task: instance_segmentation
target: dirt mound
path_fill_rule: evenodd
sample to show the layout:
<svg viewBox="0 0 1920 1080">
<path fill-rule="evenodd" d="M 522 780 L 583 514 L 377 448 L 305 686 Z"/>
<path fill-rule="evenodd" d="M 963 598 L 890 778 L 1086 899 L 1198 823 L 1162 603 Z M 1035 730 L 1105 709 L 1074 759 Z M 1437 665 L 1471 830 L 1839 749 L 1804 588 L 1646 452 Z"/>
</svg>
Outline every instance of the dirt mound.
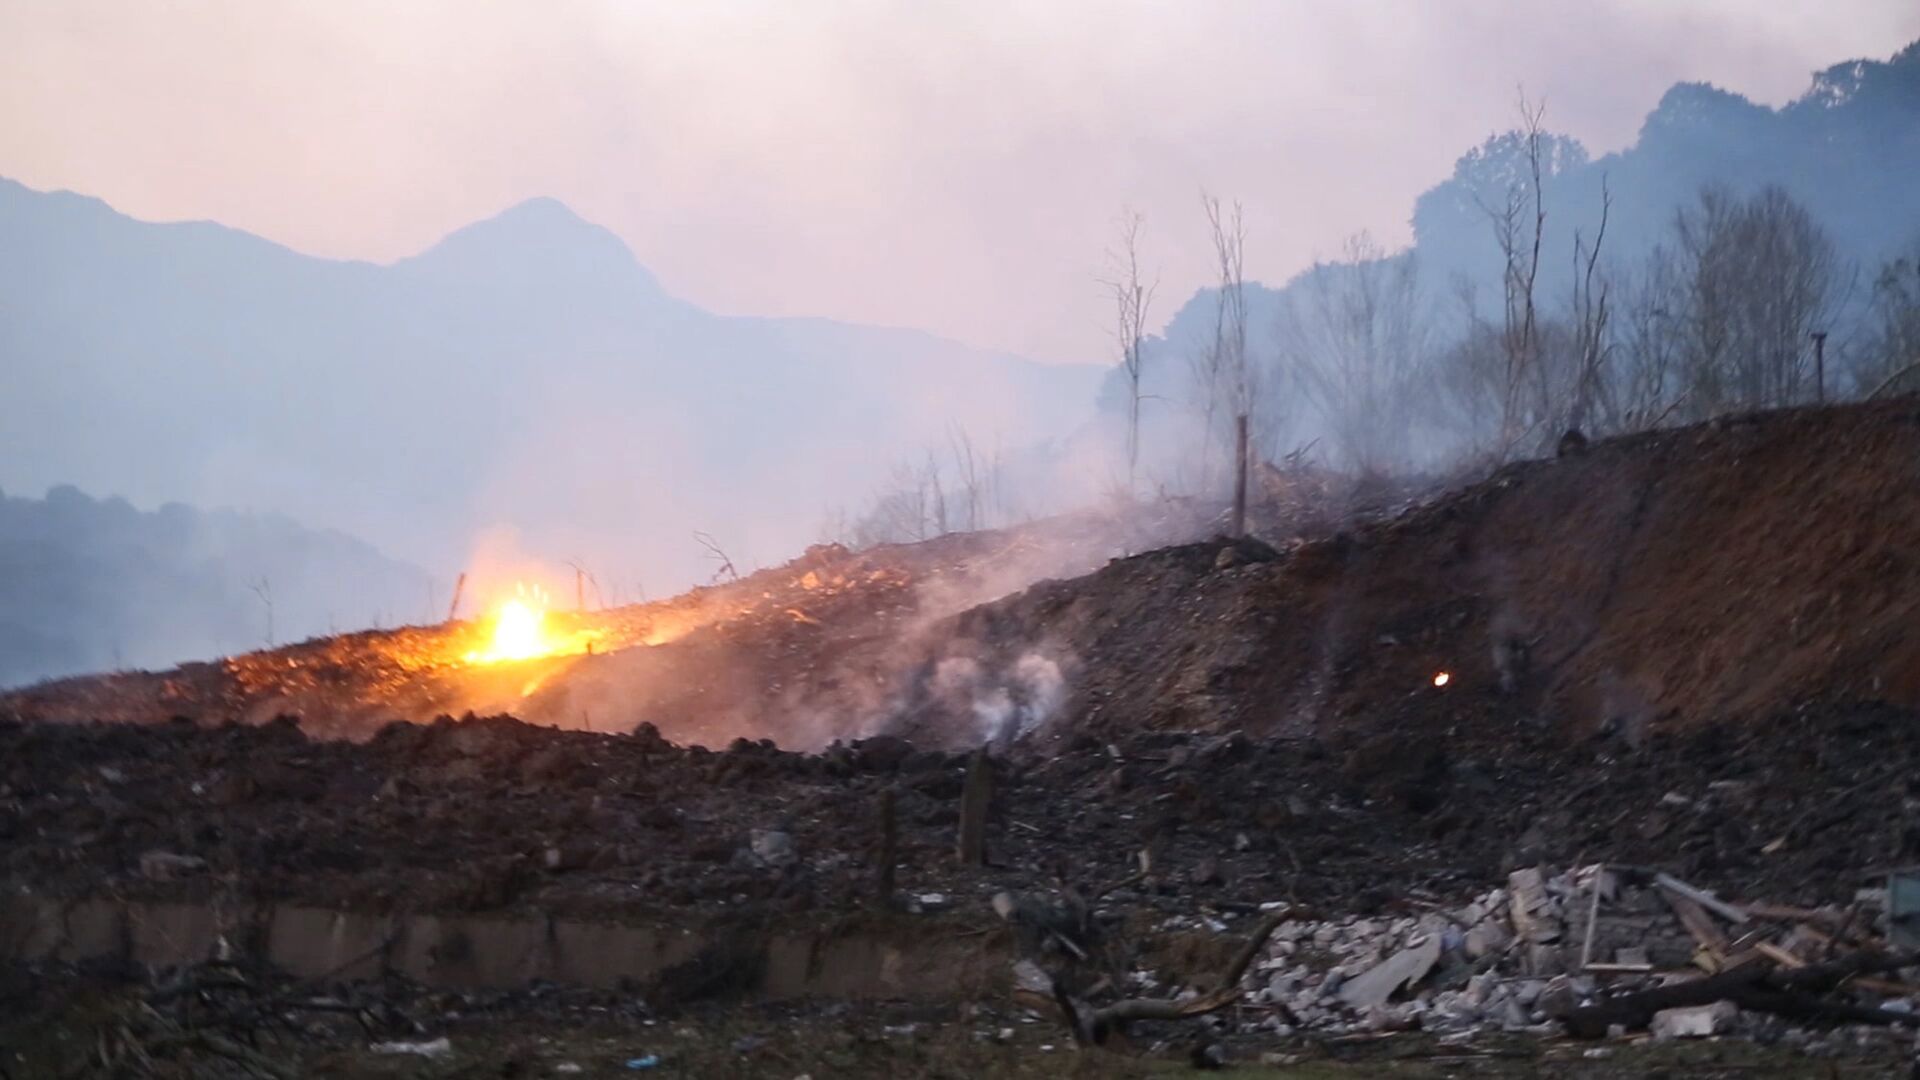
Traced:
<svg viewBox="0 0 1920 1080">
<path fill-rule="evenodd" d="M 161 723 L 179 716 L 204 724 L 265 722 L 296 715 L 311 736 L 365 738 L 393 719 L 426 723 L 441 715 L 511 713 L 530 722 L 580 730 L 627 731 L 647 722 L 678 742 L 720 746 L 737 737 L 774 739 L 784 747 L 818 749 L 832 740 L 873 733 L 917 709 L 926 692 L 918 671 L 928 656 L 953 650 L 947 616 L 1046 579 L 1080 577 L 1113 557 L 1206 535 L 1226 521 L 1223 505 L 1165 497 L 1031 522 L 1014 527 L 854 551 L 822 544 L 787 564 L 661 601 L 609 609 L 546 612 L 545 635 L 564 647 L 530 660 L 487 659 L 491 619 L 340 635 L 155 673 L 124 673 L 74 678 L 0 694 L 0 716 L 32 721 Z M 1341 521 L 1395 514 L 1425 489 L 1413 482 L 1382 488 L 1297 466 L 1267 474 L 1249 520 L 1272 540 L 1328 534 Z M 1001 729 L 1015 711 L 1034 720 L 1056 696 L 1062 672 L 1043 658 L 1031 658 L 1011 692 L 951 663 L 939 687 L 948 702 L 979 702 L 946 741 L 967 744 Z"/>
<path fill-rule="evenodd" d="M 1656 731 L 1777 714 L 1814 699 L 1920 704 L 1920 640 L 1910 632 L 1920 614 L 1920 406 L 1907 402 L 1776 412 L 1600 443 L 1562 459 L 1514 464 L 1481 483 L 1389 521 L 1271 552 L 1249 542 L 1187 545 L 1120 560 L 1078 581 L 1052 582 L 954 617 L 947 638 L 960 644 L 922 669 L 929 684 L 942 660 L 955 655 L 1007 683 L 1022 657 L 1044 654 L 1066 672 L 1050 732 L 1233 728 L 1353 741 L 1410 730 L 1477 742 L 1505 738 L 1516 725 L 1535 725 L 1578 737 L 1605 731 L 1637 744 Z M 928 708 L 900 729 L 922 739 L 956 727 L 955 709 Z"/>
<path fill-rule="evenodd" d="M 602 610 L 547 612 L 547 630 L 567 651 L 526 660 L 476 663 L 471 654 L 487 645 L 489 619 L 345 634 L 155 673 L 138 672 L 70 678 L 0 694 L 0 716 L 32 721 L 161 723 L 180 716 L 202 723 L 264 723 L 283 715 L 297 715 L 312 736 L 366 738 L 392 719 L 428 722 L 443 714 L 511 712 L 529 721 L 570 728 L 625 731 L 652 722 L 677 741 L 721 744 L 741 734 L 814 748 L 875 721 L 893 664 L 924 629 L 943 616 L 1050 576 L 1078 576 L 1120 553 L 1153 547 L 1203 530 L 1208 513 L 1189 501 L 1169 500 L 1116 513 L 1086 512 L 1005 529 L 851 551 L 837 545 L 820 545 L 787 564 L 657 602 Z"/>
</svg>

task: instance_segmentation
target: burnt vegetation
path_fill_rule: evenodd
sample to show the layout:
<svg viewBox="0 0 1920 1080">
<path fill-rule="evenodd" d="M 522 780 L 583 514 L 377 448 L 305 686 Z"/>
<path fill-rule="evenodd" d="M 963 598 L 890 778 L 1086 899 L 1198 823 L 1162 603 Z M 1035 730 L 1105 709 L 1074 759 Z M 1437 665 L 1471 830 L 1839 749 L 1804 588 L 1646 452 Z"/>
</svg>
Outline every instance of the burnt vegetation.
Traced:
<svg viewBox="0 0 1920 1080">
<path fill-rule="evenodd" d="M 1564 1033 L 1618 1044 L 1735 1033 L 1881 1069 L 1903 1052 L 1880 1030 L 1920 1026 L 1920 876 L 1920 484 L 1920 251 L 1864 243 L 1859 216 L 1779 161 L 1736 188 L 1673 167 L 1680 135 L 1742 122 L 1767 159 L 1813 143 L 1858 156 L 1846 134 L 1920 101 L 1920 50 L 1831 71 L 1793 106 L 1760 111 L 1694 86 L 1669 94 L 1634 149 L 1596 162 L 1523 97 L 1516 128 L 1473 150 L 1415 212 L 1416 246 L 1391 253 L 1364 234 L 1278 290 L 1246 281 L 1242 205 L 1203 195 L 1213 282 L 1153 335 L 1154 277 L 1143 218 L 1124 213 L 1106 278 L 1118 361 L 1103 417 L 1071 446 L 1007 451 L 953 425 L 794 561 L 755 570 L 697 531 L 710 583 L 663 601 L 607 605 L 577 562 L 572 610 L 544 612 L 530 650 L 487 654 L 487 620 L 417 624 L 280 644 L 300 583 L 261 564 L 215 590 L 188 570 L 191 511 L 144 515 L 59 488 L 43 503 L 0 500 L 0 542 L 60 589 L 135 590 L 114 558 L 211 591 L 256 622 L 265 648 L 163 671 L 69 677 L 0 694 L 0 941 L 30 996 L 107 973 L 143 984 L 100 1023 L 80 1065 L 145 1076 L 200 1063 L 275 1077 L 316 1047 L 455 1029 L 479 1042 L 488 1017 L 690 1023 L 777 1004 L 818 1022 L 821 997 L 966 1011 L 974 1043 L 1016 1044 L 1021 1021 L 1100 1054 L 1182 1045 L 1203 1069 L 1258 1052 L 1336 1058 L 1393 1037 L 1481 1064 L 1505 1054 L 1487 1039 Z M 1110 469 L 1092 509 L 1036 515 L 1052 478 L 1085 447 Z M 16 603 L 1 626 L 28 671 L 52 661 L 59 625 Z M 339 548 L 279 523 L 216 517 L 247 545 Z M 733 1065 L 768 1043 L 757 1032 L 728 1043 Z M 440 1056 L 453 1050 L 404 1040 L 380 1053 Z M 69 552 L 68 531 L 110 538 Z"/>
</svg>

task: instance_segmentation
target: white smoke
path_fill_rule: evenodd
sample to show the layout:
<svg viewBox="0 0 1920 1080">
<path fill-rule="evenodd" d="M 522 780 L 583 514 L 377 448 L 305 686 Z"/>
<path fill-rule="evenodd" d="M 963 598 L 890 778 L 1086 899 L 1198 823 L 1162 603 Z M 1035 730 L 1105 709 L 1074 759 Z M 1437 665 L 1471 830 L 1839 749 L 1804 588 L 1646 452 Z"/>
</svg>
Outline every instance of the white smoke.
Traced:
<svg viewBox="0 0 1920 1080">
<path fill-rule="evenodd" d="M 1065 681 L 1058 662 L 1031 650 L 1020 657 L 1010 668 L 995 674 L 971 658 L 953 657 L 941 660 L 936 666 L 930 688 L 937 699 L 957 703 L 964 702 L 977 724 L 975 740 L 1002 745 L 1043 726 L 1064 699 Z"/>
</svg>

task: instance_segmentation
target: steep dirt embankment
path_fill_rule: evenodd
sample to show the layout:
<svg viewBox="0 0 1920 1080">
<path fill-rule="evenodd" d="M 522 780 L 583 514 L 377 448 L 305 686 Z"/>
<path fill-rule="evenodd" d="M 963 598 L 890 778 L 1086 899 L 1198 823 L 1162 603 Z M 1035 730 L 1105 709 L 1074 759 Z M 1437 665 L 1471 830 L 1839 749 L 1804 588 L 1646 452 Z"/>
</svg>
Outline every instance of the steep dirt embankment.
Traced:
<svg viewBox="0 0 1920 1080">
<path fill-rule="evenodd" d="M 1119 561 L 1080 580 L 1049 583 L 955 617 L 945 650 L 923 669 L 931 687 L 943 662 L 973 665 L 1009 681 L 1020 658 L 1044 654 L 1067 671 L 1055 730 L 1226 727 L 1341 738 L 1424 729 L 1451 739 L 1492 736 L 1528 721 L 1579 734 L 1607 731 L 1637 742 L 1651 731 L 1770 713 L 1816 697 L 1920 704 L 1920 404 L 1895 403 L 1773 413 L 1599 443 L 1575 457 L 1513 465 L 1481 483 L 1392 521 L 1276 552 L 1256 543 L 1186 545 Z M 924 739 L 953 724 L 932 692 L 904 730 Z"/>
</svg>

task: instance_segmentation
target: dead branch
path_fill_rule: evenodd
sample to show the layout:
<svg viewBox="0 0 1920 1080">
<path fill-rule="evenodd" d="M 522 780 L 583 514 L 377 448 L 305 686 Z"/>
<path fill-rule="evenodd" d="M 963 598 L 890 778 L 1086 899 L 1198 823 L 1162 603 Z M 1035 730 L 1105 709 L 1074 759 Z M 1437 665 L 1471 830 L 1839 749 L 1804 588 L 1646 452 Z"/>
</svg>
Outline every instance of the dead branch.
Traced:
<svg viewBox="0 0 1920 1080">
<path fill-rule="evenodd" d="M 696 530 L 692 535 L 707 551 L 708 557 L 718 564 L 712 580 L 717 582 L 723 577 L 730 581 L 739 581 L 739 575 L 734 564 L 711 534 Z"/>
<path fill-rule="evenodd" d="M 1058 980 L 1053 980 L 1050 989 L 1053 1000 L 1080 1045 L 1102 1045 L 1116 1032 L 1122 1032 L 1127 1024 L 1143 1020 L 1182 1020 L 1207 1015 L 1233 1004 L 1242 994 L 1240 981 L 1283 918 L 1279 912 L 1262 919 L 1210 993 L 1187 999 L 1124 999 L 1105 1006 L 1095 1007 L 1073 997 Z"/>
</svg>

